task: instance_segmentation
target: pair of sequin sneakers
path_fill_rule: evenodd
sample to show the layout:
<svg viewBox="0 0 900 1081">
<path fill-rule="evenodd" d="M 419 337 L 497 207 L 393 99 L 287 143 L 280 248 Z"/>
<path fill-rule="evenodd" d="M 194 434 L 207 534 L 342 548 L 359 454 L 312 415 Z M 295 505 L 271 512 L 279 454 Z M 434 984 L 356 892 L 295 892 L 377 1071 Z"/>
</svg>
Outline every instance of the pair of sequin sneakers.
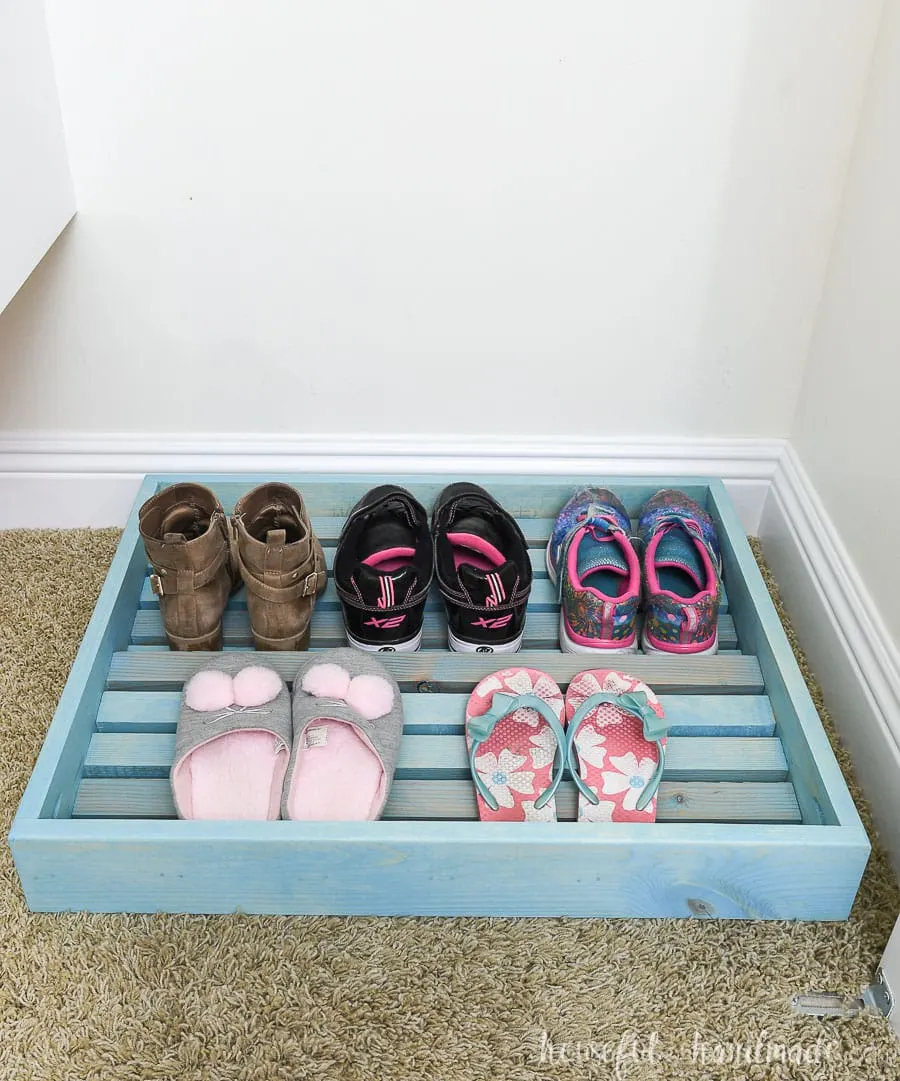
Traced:
<svg viewBox="0 0 900 1081">
<path fill-rule="evenodd" d="M 635 536 L 625 507 L 615 493 L 605 488 L 587 487 L 576 492 L 560 512 L 547 548 L 547 570 L 558 590 L 560 602 L 559 646 L 567 653 L 632 653 L 640 646 L 644 652 L 683 655 L 716 654 L 718 647 L 718 620 L 721 597 L 721 555 L 714 524 L 706 510 L 684 492 L 668 489 L 657 492 L 639 511 Z"/>
</svg>

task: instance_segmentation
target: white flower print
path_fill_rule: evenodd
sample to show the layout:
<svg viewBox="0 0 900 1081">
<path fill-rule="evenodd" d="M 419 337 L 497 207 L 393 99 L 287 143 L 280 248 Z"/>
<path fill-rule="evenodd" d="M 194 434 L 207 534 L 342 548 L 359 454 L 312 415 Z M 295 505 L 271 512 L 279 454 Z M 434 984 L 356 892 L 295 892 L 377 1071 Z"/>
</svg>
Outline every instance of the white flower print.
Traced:
<svg viewBox="0 0 900 1081">
<path fill-rule="evenodd" d="M 650 758 L 642 758 L 639 763 L 634 753 L 629 752 L 621 756 L 610 756 L 609 763 L 616 772 L 606 771 L 602 773 L 602 790 L 604 794 L 611 795 L 624 792 L 623 807 L 627 810 L 635 810 L 637 802 L 656 768 L 656 763 Z M 652 813 L 652 807 L 650 803 L 643 810 L 647 813 Z"/>
<path fill-rule="evenodd" d="M 556 738 L 551 728 L 547 727 L 535 735 L 529 736 L 530 742 L 533 746 L 529 748 L 533 767 L 540 768 L 553 762 L 558 746 Z"/>
<path fill-rule="evenodd" d="M 557 716 L 561 716 L 563 699 L 558 688 L 548 677 L 542 675 L 534 682 L 527 671 L 517 670 L 503 677 L 506 688 L 518 695 L 535 694 L 545 700 Z M 510 716 L 513 721 L 535 728 L 546 722 L 537 711 L 529 707 L 524 707 L 515 710 Z"/>
<path fill-rule="evenodd" d="M 569 693 L 569 699 L 575 704 L 576 708 L 580 705 L 582 701 L 591 695 L 600 691 L 602 687 L 592 672 L 585 672 L 579 676 L 570 684 Z"/>
<path fill-rule="evenodd" d="M 527 762 L 526 757 L 513 754 L 509 749 L 503 749 L 498 756 L 492 753 L 476 756 L 474 760 L 475 768 L 487 788 L 496 800 L 500 807 L 509 808 L 514 806 L 513 792 L 529 795 L 533 794 L 534 773 L 530 771 L 523 771 L 519 768 Z"/>
<path fill-rule="evenodd" d="M 605 761 L 606 753 L 605 743 L 607 738 L 602 735 L 593 727 L 587 724 L 583 724 L 576 735 L 575 743 L 580 761 L 586 762 L 597 767 L 602 767 Z"/>
<path fill-rule="evenodd" d="M 477 689 L 479 696 L 483 698 L 487 697 L 494 692 L 502 689 L 502 684 L 496 677 L 490 676 L 481 682 Z"/>
<path fill-rule="evenodd" d="M 523 801 L 522 806 L 526 821 L 556 821 L 556 815 L 552 798 L 541 809 L 536 809 L 533 801 Z"/>
<path fill-rule="evenodd" d="M 533 693 L 540 697 L 550 701 L 561 697 L 561 693 L 557 685 L 550 678 L 542 674 L 534 681 L 533 688 Z"/>
<path fill-rule="evenodd" d="M 503 681 L 508 689 L 516 694 L 528 694 L 533 693 L 534 689 L 531 677 L 527 671 L 523 670 L 516 670 L 503 677 Z"/>
<path fill-rule="evenodd" d="M 611 822 L 613 813 L 616 806 L 614 802 L 601 800 L 597 805 L 584 801 L 581 802 L 579 813 L 579 821 L 598 822 Z"/>
<path fill-rule="evenodd" d="M 602 691 L 618 694 L 626 693 L 634 687 L 636 681 L 622 676 L 617 672 L 611 671 L 607 673 L 603 683 Z"/>
</svg>

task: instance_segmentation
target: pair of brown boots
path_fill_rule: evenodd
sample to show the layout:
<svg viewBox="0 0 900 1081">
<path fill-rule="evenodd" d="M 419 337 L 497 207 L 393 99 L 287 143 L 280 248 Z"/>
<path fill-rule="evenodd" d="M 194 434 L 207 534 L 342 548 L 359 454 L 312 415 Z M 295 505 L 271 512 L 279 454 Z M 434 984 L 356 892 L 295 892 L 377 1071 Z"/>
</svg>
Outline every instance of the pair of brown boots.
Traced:
<svg viewBox="0 0 900 1081">
<path fill-rule="evenodd" d="M 153 591 L 158 595 L 166 634 L 173 650 L 220 650 L 222 646 L 222 616 L 230 594 L 243 582 L 247 591 L 247 604 L 255 646 L 261 650 L 307 650 L 311 617 L 317 596 L 325 590 L 327 579 L 323 549 L 314 534 L 300 493 L 286 484 L 264 483 L 240 499 L 230 520 L 213 492 L 198 483 L 178 483 L 150 498 L 139 511 L 139 528 L 153 572 L 150 580 Z"/>
</svg>

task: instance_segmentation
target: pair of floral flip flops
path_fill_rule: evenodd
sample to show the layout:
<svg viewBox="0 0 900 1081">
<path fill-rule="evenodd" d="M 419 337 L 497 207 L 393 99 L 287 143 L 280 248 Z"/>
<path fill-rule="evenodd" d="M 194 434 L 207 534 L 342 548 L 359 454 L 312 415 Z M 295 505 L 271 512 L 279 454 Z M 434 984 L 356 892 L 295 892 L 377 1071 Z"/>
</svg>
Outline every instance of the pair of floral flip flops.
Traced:
<svg viewBox="0 0 900 1081">
<path fill-rule="evenodd" d="M 565 696 L 556 682 L 542 671 L 522 667 L 505 669 L 483 679 L 471 694 L 466 711 L 466 738 L 480 819 L 491 821 L 556 821 L 556 790 L 567 768 L 578 790 L 578 820 L 595 822 L 654 821 L 656 816 L 656 794 L 664 768 L 667 727 L 659 700 L 646 684 L 630 675 L 611 670 L 588 670 L 574 677 Z"/>
</svg>

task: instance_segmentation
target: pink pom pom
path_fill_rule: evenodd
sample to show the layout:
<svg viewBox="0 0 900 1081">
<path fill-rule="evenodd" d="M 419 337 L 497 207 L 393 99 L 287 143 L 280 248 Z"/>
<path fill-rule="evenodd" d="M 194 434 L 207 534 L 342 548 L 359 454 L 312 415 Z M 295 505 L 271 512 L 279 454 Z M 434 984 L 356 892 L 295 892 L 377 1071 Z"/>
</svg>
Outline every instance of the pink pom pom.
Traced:
<svg viewBox="0 0 900 1081">
<path fill-rule="evenodd" d="M 195 674 L 185 686 L 185 702 L 189 708 L 202 712 L 225 708 L 234 701 L 234 693 L 232 677 L 226 672 L 215 670 L 205 670 Z"/>
<path fill-rule="evenodd" d="M 344 699 L 365 719 L 374 720 L 387 714 L 393 706 L 394 694 L 392 686 L 382 677 L 365 673 L 352 679 Z"/>
<path fill-rule="evenodd" d="M 280 676 L 272 669 L 262 666 L 251 666 L 243 669 L 235 675 L 233 682 L 234 686 L 234 701 L 239 705 L 245 707 L 259 706 L 274 699 L 282 689 L 283 683 Z"/>
<path fill-rule="evenodd" d="M 303 690 L 316 697 L 334 698 L 344 700 L 351 681 L 349 673 L 338 665 L 333 663 L 326 663 L 312 666 L 304 675 L 301 684 Z"/>
</svg>

